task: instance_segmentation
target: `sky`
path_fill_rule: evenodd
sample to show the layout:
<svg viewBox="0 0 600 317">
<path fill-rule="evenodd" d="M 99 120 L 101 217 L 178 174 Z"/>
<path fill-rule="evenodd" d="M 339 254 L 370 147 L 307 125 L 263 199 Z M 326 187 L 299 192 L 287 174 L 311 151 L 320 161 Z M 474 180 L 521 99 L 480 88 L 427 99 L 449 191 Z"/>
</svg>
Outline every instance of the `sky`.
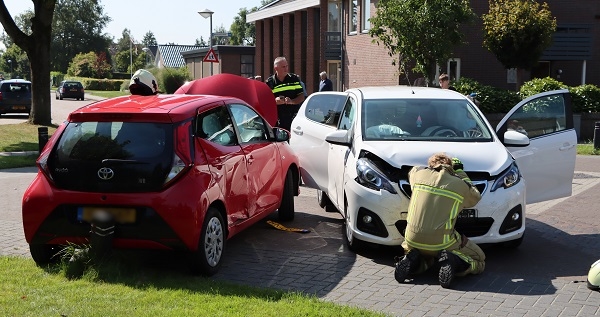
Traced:
<svg viewBox="0 0 600 317">
<path fill-rule="evenodd" d="M 201 37 L 207 42 L 210 36 L 210 19 L 201 17 L 198 12 L 207 9 L 214 12 L 212 18 L 213 30 L 221 26 L 228 30 L 233 22 L 234 17 L 238 15 L 240 8 L 260 7 L 261 0 L 217 0 L 213 1 L 199 0 L 100 0 L 100 4 L 104 6 L 104 13 L 112 19 L 103 31 L 112 36 L 116 40 L 122 37 L 122 33 L 125 28 L 129 29 L 134 40 L 140 43 L 147 32 L 151 30 L 159 44 L 175 43 L 181 45 L 192 45 Z M 29 9 L 33 10 L 33 2 L 25 0 L 3 0 L 12 17 Z"/>
</svg>

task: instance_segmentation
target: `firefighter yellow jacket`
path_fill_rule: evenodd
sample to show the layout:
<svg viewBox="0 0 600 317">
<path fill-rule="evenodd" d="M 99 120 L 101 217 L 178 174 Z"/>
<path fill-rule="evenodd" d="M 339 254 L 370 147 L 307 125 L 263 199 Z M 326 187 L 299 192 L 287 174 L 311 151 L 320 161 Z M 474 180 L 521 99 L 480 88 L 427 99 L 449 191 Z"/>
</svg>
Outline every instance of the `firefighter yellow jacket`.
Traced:
<svg viewBox="0 0 600 317">
<path fill-rule="evenodd" d="M 442 165 L 435 168 L 421 167 L 413 167 L 409 173 L 409 180 L 412 190 L 412 194 L 408 211 L 407 222 L 408 222 L 405 234 L 406 243 L 413 248 L 424 250 L 435 251 L 446 249 L 458 241 L 456 237 L 460 238 L 460 234 L 455 235 L 455 225 L 458 215 L 462 209 L 475 206 L 481 198 L 479 191 L 472 185 L 467 175 L 462 170 L 454 171 L 451 166 Z"/>
</svg>

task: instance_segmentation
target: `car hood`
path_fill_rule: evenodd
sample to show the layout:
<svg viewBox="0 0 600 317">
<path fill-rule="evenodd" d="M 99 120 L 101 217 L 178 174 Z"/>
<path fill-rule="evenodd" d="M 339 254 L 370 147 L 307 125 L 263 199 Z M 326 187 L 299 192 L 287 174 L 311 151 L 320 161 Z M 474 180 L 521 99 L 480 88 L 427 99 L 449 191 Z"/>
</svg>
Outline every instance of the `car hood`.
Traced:
<svg viewBox="0 0 600 317">
<path fill-rule="evenodd" d="M 428 158 L 435 153 L 444 152 L 450 156 L 459 158 L 463 163 L 465 170 L 469 171 L 486 172 L 493 176 L 498 174 L 509 166 L 512 162 L 513 158 L 504 146 L 499 142 L 486 142 L 482 143 L 468 142 L 425 142 L 403 141 L 386 142 L 376 141 L 369 141 L 364 143 L 363 149 L 368 151 L 387 161 L 390 164 L 399 168 L 405 165 L 411 166 L 420 165 L 427 165 Z"/>
</svg>

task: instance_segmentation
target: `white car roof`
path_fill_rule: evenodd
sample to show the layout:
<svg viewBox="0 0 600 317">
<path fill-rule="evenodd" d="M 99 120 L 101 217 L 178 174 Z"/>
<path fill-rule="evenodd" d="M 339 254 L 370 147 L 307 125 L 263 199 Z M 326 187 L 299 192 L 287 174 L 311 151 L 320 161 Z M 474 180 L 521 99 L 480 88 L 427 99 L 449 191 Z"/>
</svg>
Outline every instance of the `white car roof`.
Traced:
<svg viewBox="0 0 600 317">
<path fill-rule="evenodd" d="M 442 89 L 435 87 L 415 87 L 399 85 L 395 86 L 373 86 L 349 89 L 348 92 L 353 92 L 358 95 L 361 95 L 363 99 L 443 99 L 465 99 L 467 97 L 455 91 L 446 89 Z"/>
</svg>

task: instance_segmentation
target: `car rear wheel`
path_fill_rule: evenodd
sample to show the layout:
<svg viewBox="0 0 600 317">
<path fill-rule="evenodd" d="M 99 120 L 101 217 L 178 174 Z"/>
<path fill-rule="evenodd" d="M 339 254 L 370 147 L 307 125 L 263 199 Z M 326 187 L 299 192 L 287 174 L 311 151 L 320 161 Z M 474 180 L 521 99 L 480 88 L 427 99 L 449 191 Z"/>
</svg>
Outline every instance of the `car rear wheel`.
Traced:
<svg viewBox="0 0 600 317">
<path fill-rule="evenodd" d="M 225 229 L 223 218 L 216 208 L 210 207 L 206 214 L 202 228 L 201 235 L 197 251 L 192 254 L 191 267 L 192 273 L 208 276 L 212 276 L 220 269 L 222 257 L 225 249 L 226 238 Z"/>
<path fill-rule="evenodd" d="M 59 99 L 62 100 L 63 100 L 63 98 L 62 94 L 59 94 Z"/>
<path fill-rule="evenodd" d="M 292 171 L 288 169 L 286 176 L 286 178 L 284 182 L 284 186 L 281 205 L 278 210 L 279 221 L 293 221 L 295 213 L 294 200 L 294 187 Z"/>
<path fill-rule="evenodd" d="M 31 255 L 33 259 L 37 265 L 45 265 L 51 263 L 57 262 L 59 258 L 58 254 L 61 249 L 58 245 L 40 244 L 30 244 L 29 246 Z"/>
</svg>

